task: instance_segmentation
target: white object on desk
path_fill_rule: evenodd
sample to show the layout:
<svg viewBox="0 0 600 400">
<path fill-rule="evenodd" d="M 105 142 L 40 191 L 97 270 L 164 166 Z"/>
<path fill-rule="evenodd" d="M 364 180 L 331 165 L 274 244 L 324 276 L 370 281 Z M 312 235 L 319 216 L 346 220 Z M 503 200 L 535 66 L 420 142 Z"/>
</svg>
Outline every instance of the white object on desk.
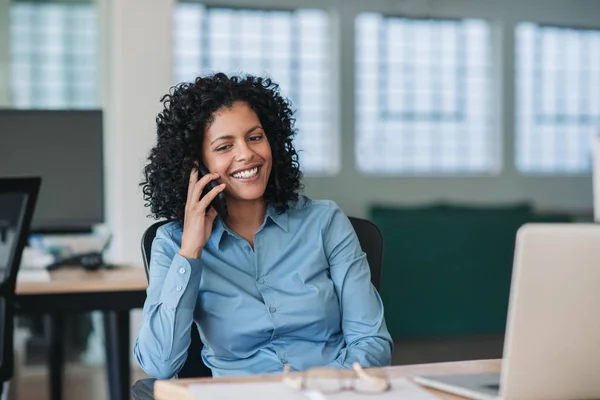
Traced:
<svg viewBox="0 0 600 400">
<path fill-rule="evenodd" d="M 337 393 L 324 395 L 318 392 L 308 393 L 296 390 L 281 382 L 226 383 L 199 383 L 190 385 L 189 389 L 197 400 L 202 400 L 206 399 L 225 400 L 254 399 L 267 400 L 359 400 L 365 399 L 388 400 L 401 400 L 405 399 L 416 400 L 438 400 L 439 398 L 429 393 L 424 389 L 405 378 L 391 379 L 391 387 L 389 391 L 375 394 L 363 393 L 345 390 Z"/>
<path fill-rule="evenodd" d="M 27 269 L 29 270 L 34 269 L 45 269 L 47 265 L 51 264 L 55 261 L 53 256 L 47 253 L 43 252 L 40 249 L 33 247 L 28 246 L 24 248 L 21 259 L 20 271 Z"/>
<path fill-rule="evenodd" d="M 50 273 L 46 269 L 30 268 L 24 268 L 20 269 L 17 275 L 17 282 L 49 282 L 51 279 Z"/>
<path fill-rule="evenodd" d="M 307 400 L 303 394 L 280 382 L 258 382 L 254 383 L 215 383 L 193 384 L 188 387 L 196 399 L 232 400 L 246 399 L 275 400 Z"/>
</svg>

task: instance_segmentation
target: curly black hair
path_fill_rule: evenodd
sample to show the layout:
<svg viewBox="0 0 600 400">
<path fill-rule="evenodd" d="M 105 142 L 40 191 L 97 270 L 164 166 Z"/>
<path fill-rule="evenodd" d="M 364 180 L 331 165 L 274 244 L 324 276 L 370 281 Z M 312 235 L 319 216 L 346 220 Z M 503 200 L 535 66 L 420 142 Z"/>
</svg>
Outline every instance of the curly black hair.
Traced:
<svg viewBox="0 0 600 400">
<path fill-rule="evenodd" d="M 183 222 L 190 171 L 196 167 L 195 160 L 202 160 L 202 147 L 205 131 L 213 121 L 216 112 L 224 107 L 228 108 L 238 101 L 246 102 L 257 115 L 267 136 L 272 151 L 273 165 L 264 196 L 267 203 L 273 205 L 279 213 L 284 212 L 289 206 L 289 202 L 297 200 L 301 187 L 302 174 L 299 167 L 298 156 L 293 144 L 295 133 L 293 113 L 289 100 L 283 98 L 279 91 L 279 85 L 266 78 L 249 75 L 241 76 L 228 76 L 222 73 L 196 78 L 194 82 L 185 82 L 172 87 L 169 92 L 161 98 L 164 108 L 157 116 L 157 144 L 151 149 L 148 159 L 149 163 L 144 167 L 143 172 L 145 180 L 141 183 L 144 199 L 155 219 L 163 218 Z"/>
</svg>

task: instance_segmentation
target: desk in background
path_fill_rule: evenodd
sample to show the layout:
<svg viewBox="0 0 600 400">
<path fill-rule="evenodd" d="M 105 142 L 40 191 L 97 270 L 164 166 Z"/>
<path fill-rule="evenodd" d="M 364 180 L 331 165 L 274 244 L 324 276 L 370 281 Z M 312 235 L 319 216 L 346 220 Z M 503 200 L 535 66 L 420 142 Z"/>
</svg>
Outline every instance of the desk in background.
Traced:
<svg viewBox="0 0 600 400">
<path fill-rule="evenodd" d="M 398 366 L 386 367 L 384 369 L 390 378 L 402 378 L 428 374 L 432 375 L 437 374 L 466 374 L 500 372 L 501 364 L 501 360 L 479 360 L 477 361 L 469 361 L 429 364 Z M 235 382 L 262 382 L 277 381 L 281 380 L 281 375 L 263 375 L 261 376 L 250 376 L 231 378 L 219 378 L 215 379 L 209 378 L 166 380 L 156 381 L 154 387 L 154 396 L 156 400 L 196 400 L 192 393 L 187 389 L 188 385 L 195 383 L 204 383 L 209 384 L 212 382 L 216 383 Z M 456 396 L 432 389 L 426 389 L 431 393 L 443 400 L 452 400 L 461 399 L 461 397 Z M 353 374 L 353 371 L 347 370 L 341 373 L 350 375 Z"/>
<path fill-rule="evenodd" d="M 63 331 L 65 314 L 95 311 L 103 311 L 104 317 L 106 352 L 106 361 L 110 400 L 124 400 L 130 398 L 131 381 L 130 374 L 130 310 L 142 307 L 146 297 L 147 281 L 143 267 L 123 267 L 114 269 L 102 269 L 91 273 L 79 268 L 65 268 L 51 272 L 49 281 L 28 281 L 18 280 L 16 290 L 16 312 L 23 314 L 47 314 L 49 322 L 49 371 L 51 400 L 60 400 L 62 396 L 62 385 L 64 366 L 64 354 Z"/>
</svg>

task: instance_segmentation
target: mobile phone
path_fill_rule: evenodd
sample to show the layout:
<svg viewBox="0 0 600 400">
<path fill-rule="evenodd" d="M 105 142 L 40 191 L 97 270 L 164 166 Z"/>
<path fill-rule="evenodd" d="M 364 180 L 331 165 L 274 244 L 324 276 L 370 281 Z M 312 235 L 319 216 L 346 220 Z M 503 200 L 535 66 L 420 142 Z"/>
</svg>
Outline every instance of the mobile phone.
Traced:
<svg viewBox="0 0 600 400">
<path fill-rule="evenodd" d="M 216 211 L 219 216 L 223 219 L 225 219 L 227 215 L 227 208 L 225 195 L 222 190 L 211 202 L 210 204 Z M 211 180 L 204 188 L 202 192 L 202 197 L 203 197 L 214 188 L 218 186 L 217 180 Z M 210 173 L 204 166 L 200 164 L 199 167 L 199 179 L 206 175 Z"/>
</svg>

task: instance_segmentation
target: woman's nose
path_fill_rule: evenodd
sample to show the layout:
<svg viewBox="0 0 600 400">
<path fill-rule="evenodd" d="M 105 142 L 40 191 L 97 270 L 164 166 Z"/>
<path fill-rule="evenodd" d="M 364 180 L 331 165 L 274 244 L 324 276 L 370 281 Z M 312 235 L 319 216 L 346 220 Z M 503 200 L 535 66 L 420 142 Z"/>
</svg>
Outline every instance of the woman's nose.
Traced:
<svg viewBox="0 0 600 400">
<path fill-rule="evenodd" d="M 246 142 L 244 142 L 238 146 L 237 161 L 247 161 L 252 159 L 254 152 Z"/>
</svg>

